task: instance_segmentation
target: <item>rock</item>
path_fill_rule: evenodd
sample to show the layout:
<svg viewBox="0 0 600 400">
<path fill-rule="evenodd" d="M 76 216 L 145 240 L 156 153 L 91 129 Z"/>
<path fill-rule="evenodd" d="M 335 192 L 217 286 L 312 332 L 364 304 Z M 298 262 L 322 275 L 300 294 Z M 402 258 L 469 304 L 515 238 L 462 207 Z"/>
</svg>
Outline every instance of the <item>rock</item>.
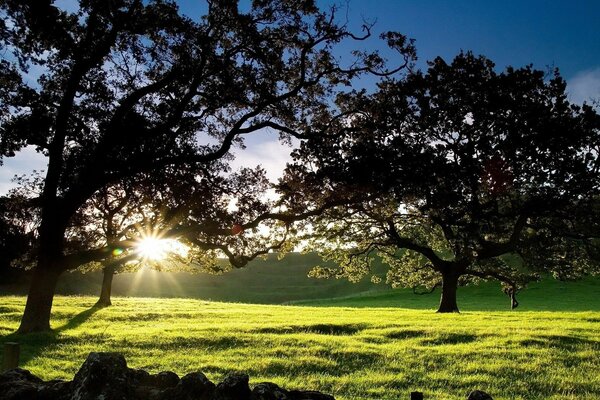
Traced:
<svg viewBox="0 0 600 400">
<path fill-rule="evenodd" d="M 159 389 L 149 386 L 139 386 L 134 389 L 135 395 L 134 399 L 145 400 L 161 400 L 163 395 L 163 391 Z"/>
<path fill-rule="evenodd" d="M 239 373 L 231 373 L 226 376 L 222 382 L 217 385 L 213 398 L 215 400 L 249 400 L 251 395 L 251 391 L 249 387 L 249 377 L 247 374 Z"/>
<path fill-rule="evenodd" d="M 304 391 L 294 390 L 289 392 L 289 396 L 291 400 L 335 400 L 333 396 L 329 395 L 316 391 Z"/>
<path fill-rule="evenodd" d="M 292 400 L 289 396 L 289 392 L 273 383 L 268 382 L 264 382 L 256 385 L 251 393 L 251 400 Z"/>
<path fill-rule="evenodd" d="M 478 390 L 474 390 L 468 395 L 467 400 L 493 400 L 493 399 L 490 395 L 483 391 Z"/>
<path fill-rule="evenodd" d="M 0 391 L 3 400 L 26 400 L 37 399 L 37 392 L 43 387 L 44 383 L 42 380 L 33 375 L 27 370 L 16 368 L 0 374 Z"/>
<path fill-rule="evenodd" d="M 422 392 L 415 391 L 410 393 L 410 399 L 413 400 L 423 400 L 424 398 L 424 396 Z"/>
<path fill-rule="evenodd" d="M 215 384 L 210 381 L 203 373 L 199 372 L 191 373 L 184 376 L 175 387 L 166 389 L 162 393 L 160 398 L 164 400 L 210 400 L 215 390 Z"/>
<path fill-rule="evenodd" d="M 52 380 L 45 383 L 38 393 L 39 400 L 70 400 L 72 391 L 72 382 L 69 382 L 61 380 Z"/>
<path fill-rule="evenodd" d="M 162 398 L 163 390 L 176 387 L 180 380 L 177 374 L 169 371 L 161 372 L 152 376 L 148 372 L 141 370 L 130 370 L 130 380 L 133 384 L 135 388 L 135 395 L 137 399 L 144 400 L 158 400 Z"/>
<path fill-rule="evenodd" d="M 95 353 L 90 354 L 74 378 L 72 385 L 73 392 L 72 397 L 73 400 L 94 400 L 98 399 L 109 400 L 128 400 L 133 397 L 134 388 L 130 386 L 128 377 L 129 373 L 125 359 L 122 354 L 114 353 Z"/>
<path fill-rule="evenodd" d="M 154 375 L 148 375 L 140 381 L 140 385 L 153 387 L 160 389 L 172 388 L 176 386 L 180 382 L 180 378 L 174 372 L 168 371 L 164 371 Z"/>
<path fill-rule="evenodd" d="M 147 379 L 151 376 L 147 371 L 136 369 L 129 369 L 128 373 L 128 377 L 130 384 L 139 385 L 144 385 Z"/>
<path fill-rule="evenodd" d="M 229 373 L 218 386 L 213 383 L 201 372 L 187 374 L 181 379 L 173 372 L 162 372 L 152 375 L 145 371 L 128 368 L 124 357 L 117 353 L 90 353 L 72 381 L 53 380 L 46 382 L 33 375 L 29 371 L 21 369 L 13 369 L 0 374 L 0 400 L 336 400 L 331 396 L 316 391 L 286 390 L 273 383 L 260 383 L 250 390 L 248 375 L 241 373 Z M 488 397 L 468 397 L 472 400 L 483 399 L 492 399 Z"/>
</svg>

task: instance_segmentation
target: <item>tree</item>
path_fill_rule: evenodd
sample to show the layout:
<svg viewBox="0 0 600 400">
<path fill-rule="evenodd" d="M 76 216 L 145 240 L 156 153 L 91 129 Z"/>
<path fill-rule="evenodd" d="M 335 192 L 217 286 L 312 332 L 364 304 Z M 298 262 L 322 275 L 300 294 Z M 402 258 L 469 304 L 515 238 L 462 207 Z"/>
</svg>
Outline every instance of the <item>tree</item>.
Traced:
<svg viewBox="0 0 600 400">
<path fill-rule="evenodd" d="M 103 269 L 103 282 L 97 306 L 110 306 L 112 281 L 115 273 L 134 272 L 143 267 L 164 271 L 193 271 L 222 272 L 225 267 L 221 256 L 231 257 L 231 263 L 240 268 L 248 262 L 272 248 L 281 246 L 281 230 L 273 226 L 264 233 L 251 228 L 246 230 L 239 224 L 250 222 L 271 209 L 272 203 L 265 195 L 270 185 L 262 169 L 244 169 L 231 173 L 224 174 L 227 169 L 224 163 L 214 163 L 203 171 L 177 170 L 165 180 L 151 176 L 139 177 L 133 182 L 126 182 L 100 191 L 81 208 L 77 220 L 67 236 L 78 239 L 69 243 L 71 253 L 88 249 L 115 247 L 112 257 L 80 266 L 83 271 Z"/>
<path fill-rule="evenodd" d="M 0 64 L 1 102 L 0 155 L 9 157 L 26 145 L 34 145 L 49 158 L 41 195 L 34 202 L 39 211 L 37 260 L 19 332 L 48 330 L 54 289 L 60 273 L 86 263 L 104 259 L 120 244 L 69 254 L 65 248 L 66 234 L 77 211 L 101 189 L 140 174 L 167 175 L 181 167 L 198 169 L 227 155 L 232 146 L 243 144 L 243 137 L 265 128 L 278 132 L 284 140 L 310 123 L 312 110 L 329 107 L 329 97 L 338 88 L 362 73 L 383 73 L 384 60 L 375 53 L 361 53 L 344 68 L 332 54 L 332 47 L 344 39 L 361 40 L 371 35 L 368 26 L 364 37 L 357 37 L 336 22 L 335 10 L 322 13 L 311 0 L 255 0 L 248 12 L 241 12 L 234 0 L 208 0 L 206 14 L 197 21 L 180 14 L 174 1 L 160 0 L 145 2 L 138 0 L 81 0 L 74 14 L 55 7 L 52 1 L 1 0 L 0 46 L 6 56 Z M 388 43 L 409 59 L 414 53 L 411 43 L 401 35 L 387 34 Z M 36 83 L 29 85 L 23 78 L 33 66 L 43 70 Z M 203 244 L 216 249 L 221 245 L 210 241 Z"/>
<path fill-rule="evenodd" d="M 101 189 L 78 211 L 68 235 L 72 239 L 67 242 L 70 253 L 97 248 L 107 248 L 114 247 L 111 253 L 112 257 L 88 263 L 78 268 L 83 271 L 101 269 L 103 277 L 99 299 L 95 306 L 104 307 L 112 305 L 111 296 L 114 273 L 137 270 L 141 262 L 141 257 L 135 247 L 139 238 L 139 232 L 144 224 L 149 218 L 148 214 L 152 213 L 154 205 L 150 195 L 152 186 L 148 179 L 139 178 L 134 181 L 125 181 L 115 185 Z M 126 248 L 117 247 L 116 243 L 132 243 Z M 142 179 L 145 181 L 140 185 Z"/>
<path fill-rule="evenodd" d="M 462 52 L 449 64 L 439 57 L 430 63 L 427 73 L 418 71 L 401 81 L 387 80 L 374 95 L 357 93 L 339 98 L 346 117 L 328 122 L 337 126 L 330 135 L 306 141 L 296 153 L 295 165 L 288 167 L 287 177 L 280 187 L 288 199 L 289 209 L 300 209 L 330 192 L 362 192 L 362 199 L 331 209 L 314 220 L 311 234 L 313 248 L 321 248 L 326 257 L 338 261 L 340 269 L 316 268 L 315 276 L 361 277 L 368 273 L 372 255 L 379 254 L 389 266 L 388 282 L 394 285 L 433 289 L 441 285 L 442 291 L 439 312 L 458 312 L 456 296 L 458 284 L 480 279 L 494 279 L 500 281 L 516 307 L 515 293 L 528 282 L 548 273 L 562 279 L 600 272 L 598 253 L 598 203 L 600 187 L 600 116 L 589 106 L 570 105 L 565 92 L 565 83 L 556 70 L 550 76 L 529 66 L 497 73 L 491 60 Z M 313 186 L 300 197 L 293 194 L 303 185 Z"/>
</svg>

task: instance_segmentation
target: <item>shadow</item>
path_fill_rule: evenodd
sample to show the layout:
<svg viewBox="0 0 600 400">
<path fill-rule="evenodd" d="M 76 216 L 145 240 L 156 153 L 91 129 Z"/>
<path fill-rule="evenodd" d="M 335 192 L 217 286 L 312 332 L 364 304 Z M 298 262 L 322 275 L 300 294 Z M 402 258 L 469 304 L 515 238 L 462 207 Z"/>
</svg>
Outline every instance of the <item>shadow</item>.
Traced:
<svg viewBox="0 0 600 400">
<path fill-rule="evenodd" d="M 574 336 L 558 335 L 550 335 L 546 336 L 542 336 L 535 338 L 525 339 L 518 342 L 520 346 L 527 347 L 556 348 L 571 352 L 575 351 L 583 347 L 589 347 L 593 352 L 600 350 L 600 341 L 593 340 Z"/>
<path fill-rule="evenodd" d="M 46 332 L 38 332 L 25 334 L 21 334 L 14 332 L 0 337 L 0 342 L 18 342 L 21 346 L 19 364 L 20 366 L 29 362 L 45 352 L 50 347 L 56 345 L 66 345 L 76 342 L 78 338 L 60 336 L 61 333 L 78 327 L 84 323 L 103 307 L 94 306 L 77 314 L 69 320 L 63 325 Z"/>
<path fill-rule="evenodd" d="M 412 330 L 408 329 L 410 330 L 397 330 L 389 332 L 384 335 L 386 338 L 393 339 L 404 339 L 421 338 L 427 335 L 427 332 L 422 330 Z"/>
<path fill-rule="evenodd" d="M 349 335 L 353 335 L 368 327 L 364 324 L 315 324 L 311 325 L 300 325 L 294 326 L 272 327 L 262 328 L 254 330 L 254 332 L 261 333 L 283 334 L 306 333 L 310 333 L 324 335 L 332 335 L 336 336 Z"/>
<path fill-rule="evenodd" d="M 54 329 L 55 332 L 59 333 L 67 330 L 74 329 L 78 327 L 84 323 L 97 312 L 106 307 L 95 305 L 90 308 L 81 312 L 73 317 L 68 322 L 63 325 L 59 327 Z"/>
<path fill-rule="evenodd" d="M 438 336 L 437 337 L 425 339 L 420 342 L 424 345 L 430 345 L 434 346 L 439 345 L 454 345 L 471 343 L 477 341 L 482 336 L 478 337 L 477 335 L 462 333 L 446 333 Z"/>
</svg>

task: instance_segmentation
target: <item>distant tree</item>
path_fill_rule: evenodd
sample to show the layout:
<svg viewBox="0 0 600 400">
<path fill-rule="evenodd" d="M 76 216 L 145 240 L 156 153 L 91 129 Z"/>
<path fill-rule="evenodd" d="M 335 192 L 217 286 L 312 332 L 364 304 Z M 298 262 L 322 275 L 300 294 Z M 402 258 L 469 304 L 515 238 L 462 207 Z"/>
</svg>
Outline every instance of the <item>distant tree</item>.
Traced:
<svg viewBox="0 0 600 400">
<path fill-rule="evenodd" d="M 449 64 L 439 57 L 430 63 L 427 73 L 416 72 L 403 81 L 388 80 L 373 96 L 359 93 L 338 99 L 346 117 L 326 122 L 337 127 L 330 134 L 307 140 L 295 154 L 295 164 L 289 167 L 280 189 L 287 197 L 289 210 L 300 209 L 334 193 L 358 193 L 346 205 L 333 208 L 313 220 L 309 233 L 311 246 L 339 263 L 339 269 L 316 268 L 313 275 L 358 278 L 367 274 L 374 255 L 378 253 L 390 267 L 387 279 L 392 285 L 412 287 L 416 290 L 443 288 L 438 312 L 457 312 L 458 308 L 456 296 L 458 284 L 480 279 L 500 281 L 516 307 L 515 293 L 528 282 L 549 273 L 562 280 L 600 272 L 598 253 L 600 172 L 600 117 L 590 106 L 570 104 L 565 93 L 565 82 L 556 71 L 548 75 L 531 67 L 507 69 L 499 74 L 490 60 L 462 52 Z"/>
<path fill-rule="evenodd" d="M 0 156 L 9 158 L 26 145 L 33 145 L 48 157 L 48 167 L 43 182 L 43 191 L 35 203 L 40 216 L 37 232 L 37 260 L 19 332 L 48 330 L 54 290 L 60 273 L 88 262 L 104 260 L 117 245 L 70 254 L 66 252 L 66 234 L 75 215 L 99 190 L 140 174 L 167 175 L 181 167 L 198 169 L 226 156 L 233 145 L 242 145 L 244 136 L 267 128 L 276 132 L 284 139 L 310 125 L 313 111 L 329 107 L 332 93 L 362 73 L 383 73 L 384 60 L 375 53 L 355 52 L 356 58 L 344 66 L 332 54 L 331 49 L 343 39 L 360 40 L 370 36 L 368 26 L 364 37 L 357 37 L 336 22 L 335 10 L 321 13 L 313 0 L 255 0 L 248 11 L 240 11 L 236 0 L 206 1 L 206 14 L 196 21 L 179 13 L 176 2 L 164 0 L 143 1 L 139 0 L 81 0 L 75 13 L 61 10 L 48 1 L 0 0 L 0 47 L 4 56 L 0 65 L 0 121 Z M 386 34 L 387 42 L 410 60 L 414 52 L 412 44 L 399 34 Z M 23 78 L 34 69 L 43 71 L 35 83 Z M 201 240 L 207 248 L 219 248 L 220 244 Z"/>
<path fill-rule="evenodd" d="M 146 193 L 149 189 L 148 182 L 140 186 L 142 176 L 132 182 L 125 181 L 99 190 L 78 212 L 74 219 L 71 227 L 67 232 L 67 246 L 69 254 L 90 249 L 101 248 L 112 249 L 110 257 L 88 263 L 78 267 L 83 271 L 87 271 L 101 269 L 103 277 L 99 299 L 95 306 L 104 307 L 112 305 L 111 296 L 113 279 L 116 272 L 135 271 L 140 263 L 139 257 L 135 249 L 136 241 L 140 236 L 139 232 L 144 221 L 152 210 L 152 203 Z M 134 263 L 135 267 L 127 266 Z"/>
<path fill-rule="evenodd" d="M 225 165 L 217 163 L 209 170 L 205 170 L 202 174 L 181 170 L 170 176 L 168 181 L 158 182 L 154 176 L 138 177 L 134 182 L 124 183 L 101 190 L 82 208 L 67 236 L 74 239 L 66 242 L 70 253 L 87 249 L 113 248 L 111 257 L 82 265 L 80 269 L 86 271 L 102 269 L 103 279 L 98 306 L 109 306 L 114 273 L 138 271 L 142 266 L 163 271 L 205 271 L 218 273 L 226 269 L 222 257 L 227 256 L 233 266 L 240 268 L 256 257 L 276 248 L 283 246 L 282 239 L 285 235 L 285 227 L 272 226 L 268 230 L 263 223 L 262 232 L 252 228 L 244 229 L 242 224 L 252 222 L 269 211 L 273 205 L 264 192 L 271 187 L 262 169 L 244 169 L 232 173 L 218 175 L 216 168 L 225 173 Z"/>
</svg>

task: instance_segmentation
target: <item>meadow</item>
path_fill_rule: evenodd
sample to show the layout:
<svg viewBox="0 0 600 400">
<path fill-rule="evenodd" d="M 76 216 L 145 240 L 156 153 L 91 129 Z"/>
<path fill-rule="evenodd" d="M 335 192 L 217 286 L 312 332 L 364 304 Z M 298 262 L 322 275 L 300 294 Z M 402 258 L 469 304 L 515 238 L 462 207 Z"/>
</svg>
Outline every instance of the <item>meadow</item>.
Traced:
<svg viewBox="0 0 600 400">
<path fill-rule="evenodd" d="M 46 379 L 61 378 L 70 380 L 90 351 L 118 351 L 124 353 L 130 366 L 154 371 L 171 370 L 181 375 L 200 369 L 216 382 L 231 370 L 248 372 L 252 383 L 271 381 L 289 388 L 311 388 L 334 394 L 338 400 L 363 399 L 404 399 L 413 390 L 423 391 L 428 399 L 463 399 L 470 390 L 478 388 L 489 392 L 497 399 L 600 399 L 600 280 L 592 278 L 568 283 L 548 279 L 532 285 L 518 296 L 520 307 L 514 311 L 508 310 L 509 302 L 496 283 L 487 283 L 458 289 L 461 314 L 441 315 L 434 313 L 440 294 L 416 295 L 407 289 L 395 289 L 373 284 L 367 279 L 355 285 L 343 280 L 316 280 L 307 278 L 307 271 L 322 261 L 315 255 L 290 254 L 278 262 L 275 256 L 253 262 L 248 268 L 216 276 L 204 274 L 170 273 L 151 271 L 117 275 L 113 287 L 113 307 L 103 309 L 93 308 L 101 280 L 100 273 L 65 274 L 61 280 L 53 312 L 53 333 L 19 336 L 14 334 L 25 303 L 24 289 L 0 287 L 0 338 L 2 342 L 15 340 L 22 344 L 21 366 Z M 373 273 L 383 277 L 386 269 L 376 264 Z"/>
<path fill-rule="evenodd" d="M 243 371 L 251 376 L 251 384 L 269 380 L 288 388 L 311 388 L 334 394 L 337 399 L 405 399 L 411 390 L 422 390 L 428 399 L 464 399 L 469 391 L 477 388 L 487 391 L 496 399 L 600 399 L 600 310 L 597 297 L 597 281 L 581 282 L 574 290 L 545 282 L 531 297 L 555 296 L 555 307 L 564 311 L 535 311 L 535 303 L 518 311 L 493 309 L 507 303 L 480 303 L 479 311 L 470 311 L 478 303 L 466 301 L 469 289 L 476 298 L 477 291 L 486 292 L 486 287 L 463 289 L 463 313 L 448 315 L 435 314 L 428 305 L 435 297 L 411 295 L 422 305 L 413 309 L 393 307 L 393 291 L 320 301 L 310 305 L 270 305 L 212 302 L 194 299 L 115 298 L 113 307 L 101 309 L 92 307 L 97 298 L 86 296 L 59 296 L 55 301 L 52 333 L 22 336 L 14 335 L 25 301 L 23 296 L 0 296 L 0 336 L 2 342 L 16 340 L 22 344 L 21 366 L 46 379 L 61 378 L 70 380 L 90 351 L 117 351 L 125 354 L 130 367 L 147 369 L 152 372 L 171 370 L 181 375 L 199 369 L 216 382 L 229 371 Z M 576 293 L 587 298 L 569 302 Z M 399 299 L 409 294 L 399 292 Z"/>
</svg>

